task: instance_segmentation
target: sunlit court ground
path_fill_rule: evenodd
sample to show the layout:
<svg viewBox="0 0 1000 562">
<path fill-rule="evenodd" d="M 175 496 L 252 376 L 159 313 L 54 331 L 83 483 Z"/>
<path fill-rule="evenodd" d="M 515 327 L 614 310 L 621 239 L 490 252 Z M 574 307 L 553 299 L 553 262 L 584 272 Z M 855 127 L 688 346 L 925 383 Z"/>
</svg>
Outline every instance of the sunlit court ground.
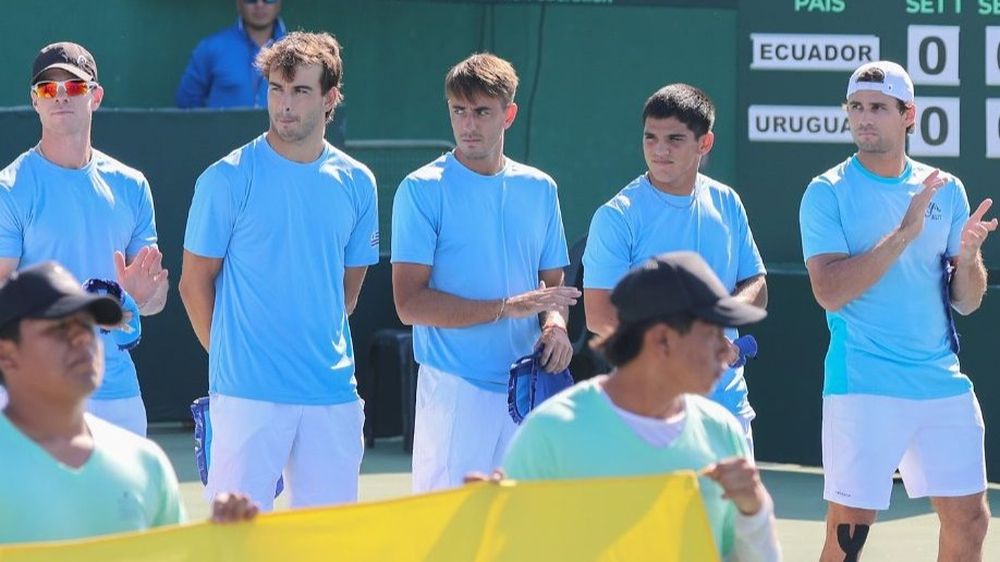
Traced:
<svg viewBox="0 0 1000 562">
<path fill-rule="evenodd" d="M 764 481 L 775 500 L 780 538 L 786 561 L 795 562 L 818 560 L 824 532 L 825 505 L 822 499 L 822 474 L 817 468 L 762 463 Z M 890 509 L 882 514 L 867 543 L 864 555 L 865 562 L 915 562 L 935 560 L 937 547 L 937 521 L 928 501 L 908 499 L 900 482 L 894 487 Z M 366 451 L 362 467 L 360 490 L 361 501 L 374 501 L 408 495 L 410 491 L 410 456 L 404 451 L 401 439 L 378 439 L 376 445 Z M 191 430 L 178 428 L 153 428 L 149 435 L 164 448 L 176 468 L 181 484 L 182 494 L 190 519 L 207 518 L 208 511 L 193 456 Z M 994 515 L 986 542 L 984 561 L 1000 561 L 1000 484 L 990 486 L 990 506 Z M 278 510 L 287 507 L 286 497 L 282 496 L 277 501 Z"/>
</svg>

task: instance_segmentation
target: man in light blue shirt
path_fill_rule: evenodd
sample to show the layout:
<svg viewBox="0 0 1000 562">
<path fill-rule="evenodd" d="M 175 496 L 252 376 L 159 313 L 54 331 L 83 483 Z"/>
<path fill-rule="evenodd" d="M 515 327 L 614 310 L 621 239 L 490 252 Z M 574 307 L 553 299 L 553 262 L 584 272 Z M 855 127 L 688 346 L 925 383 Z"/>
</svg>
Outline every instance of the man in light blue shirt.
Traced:
<svg viewBox="0 0 1000 562">
<path fill-rule="evenodd" d="M 339 45 L 331 35 L 294 32 L 261 53 L 257 61 L 269 82 L 269 131 L 209 167 L 197 180 L 186 231 L 181 294 L 197 337 L 209 353 L 209 385 L 213 434 L 206 497 L 227 490 L 244 491 L 266 510 L 271 510 L 276 483 L 284 470 L 293 508 L 355 501 L 362 453 L 363 410 L 356 390 L 353 349 L 348 317 L 355 307 L 367 267 L 378 262 L 379 239 L 375 180 L 368 168 L 324 141 L 324 130 L 341 98 L 342 65 Z"/>
<path fill-rule="evenodd" d="M 31 77 L 31 103 L 38 114 L 42 130 L 41 141 L 0 172 L 0 282 L 15 270 L 45 261 L 58 260 L 79 280 L 93 278 L 116 281 L 134 298 L 142 315 L 157 314 L 165 305 L 168 288 L 168 273 L 161 265 L 150 186 L 142 173 L 91 147 L 91 119 L 104 95 L 93 56 L 79 44 L 63 42 L 45 46 L 35 59 Z M 105 378 L 88 402 L 88 411 L 108 421 L 145 437 L 146 414 L 133 361 L 128 351 L 118 347 L 112 333 L 104 334 Z"/>
<path fill-rule="evenodd" d="M 961 372 L 952 310 L 967 315 L 978 309 L 986 288 L 986 273 L 979 249 L 998 221 L 982 219 L 992 203 L 987 198 L 971 216 L 965 188 L 958 179 L 906 157 L 906 135 L 913 130 L 916 112 L 913 82 L 900 65 L 882 60 L 860 66 L 850 78 L 845 106 L 857 154 L 813 179 L 803 195 L 800 212 L 803 252 L 814 295 L 826 312 L 831 338 L 826 360 L 823 405 L 823 458 L 828 530 L 821 560 L 858 559 L 878 510 L 888 508 L 894 471 L 898 468 L 910 497 L 929 497 L 941 521 L 938 560 L 980 560 L 990 514 L 985 499 L 984 421 L 970 380 Z"/>
<path fill-rule="evenodd" d="M 235 0 L 239 16 L 236 23 L 200 41 L 192 53 L 175 95 L 176 105 L 181 108 L 207 107 L 212 108 L 251 107 L 265 107 L 267 102 L 267 81 L 254 64 L 255 60 L 261 49 L 286 36 L 286 28 L 279 16 L 282 0 Z"/>
<path fill-rule="evenodd" d="M 648 169 L 598 210 L 593 217 L 583 259 L 584 273 L 584 298 L 588 329 L 600 336 L 612 333 L 617 322 L 609 297 L 612 288 L 626 272 L 652 256 L 668 251 L 689 250 L 702 255 L 732 294 L 752 304 L 765 308 L 767 301 L 766 272 L 750 228 L 746 212 L 739 196 L 732 188 L 698 173 L 701 160 L 713 148 L 715 107 L 703 91 L 685 84 L 673 84 L 661 88 L 648 99 L 643 110 L 643 151 Z M 710 395 L 739 419 L 752 449 L 751 421 L 756 414 L 748 402 L 746 385 L 742 367 L 727 370 Z M 726 328 L 730 342 L 739 336 L 735 328 Z M 731 345 L 730 364 L 737 359 L 738 351 Z"/>
<path fill-rule="evenodd" d="M 414 354 L 420 365 L 414 430 L 413 491 L 423 492 L 460 485 L 466 472 L 491 470 L 498 465 L 515 426 L 507 411 L 506 390 L 509 368 L 514 361 L 538 349 L 545 370 L 558 373 L 568 365 L 573 352 L 565 330 L 567 309 L 580 293 L 574 288 L 561 286 L 568 256 L 555 182 L 543 172 L 505 157 L 503 150 L 504 131 L 512 125 L 518 110 L 513 100 L 518 80 L 511 63 L 490 54 L 475 54 L 450 69 L 444 87 L 457 148 L 407 176 L 398 188 L 393 205 L 392 238 L 393 287 L 397 312 L 403 323 L 414 326 Z"/>
</svg>

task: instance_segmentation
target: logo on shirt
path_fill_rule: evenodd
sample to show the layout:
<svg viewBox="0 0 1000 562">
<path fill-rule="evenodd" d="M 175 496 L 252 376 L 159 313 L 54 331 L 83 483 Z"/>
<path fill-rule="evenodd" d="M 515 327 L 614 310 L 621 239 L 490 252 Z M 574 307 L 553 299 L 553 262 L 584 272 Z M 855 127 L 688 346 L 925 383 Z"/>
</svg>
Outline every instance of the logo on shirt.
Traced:
<svg viewBox="0 0 1000 562">
<path fill-rule="evenodd" d="M 371 247 L 375 247 L 379 245 L 380 239 L 380 235 L 379 231 L 375 231 L 371 236 L 370 241 L 370 245 Z"/>
<path fill-rule="evenodd" d="M 925 218 L 928 218 L 932 220 L 940 220 L 942 216 L 942 211 L 941 207 L 932 201 L 929 205 L 925 213 Z"/>
</svg>

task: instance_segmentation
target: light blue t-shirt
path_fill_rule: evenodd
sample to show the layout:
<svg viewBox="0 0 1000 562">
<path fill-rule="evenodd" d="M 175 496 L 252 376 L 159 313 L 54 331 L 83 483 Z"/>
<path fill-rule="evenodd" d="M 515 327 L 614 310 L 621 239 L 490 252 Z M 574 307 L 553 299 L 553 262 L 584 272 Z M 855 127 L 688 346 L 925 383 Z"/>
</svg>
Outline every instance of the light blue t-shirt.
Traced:
<svg viewBox="0 0 1000 562">
<path fill-rule="evenodd" d="M 731 294 L 739 282 L 767 272 L 753 237 L 746 212 L 739 196 L 733 189 L 699 173 L 693 192 L 686 196 L 667 194 L 655 188 L 644 174 L 631 182 L 612 199 L 597 210 L 592 220 L 583 260 L 585 288 L 611 290 L 628 271 L 654 256 L 671 251 L 694 251 L 701 255 L 719 277 Z M 741 368 L 728 370 L 723 374 L 710 397 L 743 419 L 753 419 L 754 413 L 747 398 L 747 388 Z M 731 328 L 725 331 L 730 340 L 738 338 L 738 332 Z"/>
<path fill-rule="evenodd" d="M 393 206 L 391 262 L 431 266 L 430 288 L 464 298 L 479 300 L 502 299 L 538 288 L 539 271 L 561 268 L 568 264 L 567 249 L 555 183 L 546 173 L 508 159 L 502 171 L 489 177 L 472 172 L 449 153 L 405 177 L 396 193 Z M 520 357 L 531 353 L 540 333 L 537 316 L 518 319 L 511 318 L 460 328 L 413 327 L 414 351 L 417 362 L 461 377 L 482 388 L 505 392 L 510 365 Z"/>
<path fill-rule="evenodd" d="M 379 260 L 379 237 L 375 178 L 367 167 L 327 143 L 317 161 L 303 164 L 291 161 L 274 152 L 263 134 L 209 167 L 197 180 L 185 235 L 185 249 L 199 256 L 224 260 L 216 284 L 209 356 L 209 388 L 213 392 L 242 398 L 290 404 L 327 405 L 357 401 L 352 340 L 345 305 L 344 268 L 374 265 Z"/>
<path fill-rule="evenodd" d="M 81 169 L 62 168 L 48 161 L 34 148 L 22 154 L 0 173 L 0 257 L 19 259 L 19 269 L 49 260 L 58 261 L 81 282 L 91 278 L 115 280 L 114 251 L 122 251 L 130 261 L 144 246 L 156 245 L 157 239 L 153 203 L 149 185 L 143 174 L 94 149 L 91 161 Z M 105 372 L 103 383 L 91 397 L 97 399 L 119 399 L 141 396 L 135 366 L 128 351 L 119 350 L 110 333 L 103 336 L 105 354 Z"/>
<path fill-rule="evenodd" d="M 952 339 L 950 304 L 945 283 L 945 260 L 960 253 L 961 232 L 970 214 L 966 192 L 959 179 L 952 177 L 933 198 L 926 213 L 923 230 L 877 282 L 838 311 L 826 313 L 831 338 L 825 364 L 824 395 L 849 394 L 871 394 L 912 399 L 935 399 L 963 394 L 971 389 L 971 381 L 962 373 Z M 909 159 L 900 177 L 880 178 L 866 169 L 853 157 L 815 178 L 806 189 L 799 212 L 804 259 L 823 254 L 845 254 L 853 257 L 867 252 L 899 226 L 913 196 L 933 168 Z"/>
</svg>

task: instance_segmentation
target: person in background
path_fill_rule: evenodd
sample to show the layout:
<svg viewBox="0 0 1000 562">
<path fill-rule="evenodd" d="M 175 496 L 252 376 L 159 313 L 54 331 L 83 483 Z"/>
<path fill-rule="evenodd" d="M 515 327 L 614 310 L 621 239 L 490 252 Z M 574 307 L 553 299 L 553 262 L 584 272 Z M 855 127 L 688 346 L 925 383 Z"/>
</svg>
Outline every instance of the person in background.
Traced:
<svg viewBox="0 0 1000 562">
<path fill-rule="evenodd" d="M 162 255 L 158 247 L 153 201 L 150 186 L 143 174 L 93 147 L 91 137 L 93 114 L 100 106 L 106 92 L 99 82 L 96 60 L 83 46 L 65 41 L 43 47 L 32 65 L 30 99 L 41 124 L 41 140 L 0 172 L 0 282 L 17 269 L 55 259 L 79 279 L 115 280 L 135 301 L 141 315 L 155 315 L 165 307 L 168 291 L 168 271 L 162 267 Z M 101 386 L 91 395 L 86 407 L 90 413 L 142 436 L 146 434 L 147 420 L 135 366 L 128 350 L 117 345 L 114 333 L 104 334 L 105 370 Z"/>
<path fill-rule="evenodd" d="M 354 311 L 368 267 L 379 261 L 379 230 L 376 182 L 369 168 L 323 140 L 326 127 L 340 102 L 343 67 L 339 43 L 330 34 L 293 32 L 260 53 L 257 61 L 268 81 L 269 130 L 210 166 L 197 180 L 186 227 L 180 293 L 194 331 L 209 356 L 210 419 L 213 433 L 206 498 L 227 490 L 246 492 L 266 511 L 272 508 L 276 483 L 283 473 L 292 508 L 356 502 L 363 445 L 364 410 L 356 388 L 354 352 L 348 316 Z"/>
<path fill-rule="evenodd" d="M 176 106 L 180 108 L 191 108 L 204 107 L 212 108 L 267 107 L 267 81 L 254 64 L 259 51 L 286 35 L 285 25 L 279 16 L 283 0 L 235 0 L 238 16 L 236 23 L 200 41 L 192 53 L 175 95 Z"/>
<path fill-rule="evenodd" d="M 894 473 L 899 469 L 909 497 L 928 497 L 940 520 L 938 560 L 953 562 L 980 561 L 990 518 L 986 497 L 985 430 L 982 412 L 970 379 L 961 370 L 952 311 L 968 316 L 980 307 L 988 282 L 980 248 L 998 221 L 983 219 L 993 201 L 985 199 L 972 214 L 964 186 L 959 179 L 906 156 L 906 138 L 914 130 L 916 111 L 914 85 L 902 66 L 885 60 L 859 66 L 849 79 L 844 106 L 857 152 L 813 179 L 803 194 L 800 210 L 801 241 L 814 298 L 825 311 L 831 337 L 825 363 L 822 426 L 824 498 L 828 503 L 827 530 L 821 561 L 859 560 L 878 511 L 889 508 Z"/>
<path fill-rule="evenodd" d="M 494 55 L 480 52 L 458 63 L 445 76 L 445 96 L 457 148 L 405 177 L 395 195 L 392 224 L 392 279 L 396 310 L 403 323 L 413 326 L 414 355 L 420 366 L 417 387 L 413 451 L 413 491 L 420 493 L 461 485 L 467 471 L 489 471 L 497 465 L 516 427 L 507 408 L 507 383 L 510 364 L 538 349 L 544 370 L 557 373 L 568 366 L 573 352 L 566 331 L 567 307 L 576 302 L 579 290 L 562 286 L 568 256 L 556 185 L 550 176 L 535 168 L 512 160 L 504 154 L 504 139 L 518 112 L 514 98 L 518 79 L 512 64 Z"/>
</svg>

